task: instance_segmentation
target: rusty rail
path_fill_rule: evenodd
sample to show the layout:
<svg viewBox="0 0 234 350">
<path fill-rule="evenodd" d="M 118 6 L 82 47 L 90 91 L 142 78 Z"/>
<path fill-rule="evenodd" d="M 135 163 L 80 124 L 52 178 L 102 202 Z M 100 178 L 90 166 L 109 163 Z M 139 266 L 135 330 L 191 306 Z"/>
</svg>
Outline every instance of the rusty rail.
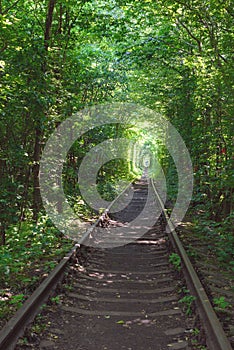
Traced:
<svg viewBox="0 0 234 350">
<path fill-rule="evenodd" d="M 196 272 L 192 265 L 190 260 L 177 234 L 173 223 L 170 219 L 167 212 L 154 184 L 153 180 L 150 181 L 159 202 L 167 222 L 168 228 L 168 232 L 169 238 L 175 250 L 179 255 L 181 259 L 183 271 L 185 276 L 186 281 L 192 295 L 196 298 L 195 300 L 198 310 L 206 335 L 207 346 L 208 346 L 210 350 L 232 350 L 231 345 L 223 329 L 211 304 L 204 288 L 202 285 Z"/>
<path fill-rule="evenodd" d="M 0 332 L 0 350 L 13 350 L 18 340 L 23 334 L 27 326 L 33 321 L 35 317 L 39 312 L 41 307 L 49 298 L 55 289 L 57 285 L 64 275 L 65 269 L 82 244 L 88 236 L 92 233 L 93 229 L 97 226 L 103 215 L 109 211 L 111 207 L 132 184 L 128 184 L 118 196 L 114 200 L 104 211 L 103 213 L 94 223 L 84 234 L 80 239 L 73 247 L 69 253 L 63 258 L 49 275 L 39 286 L 33 293 L 24 303 L 23 305 L 7 323 Z"/>
</svg>

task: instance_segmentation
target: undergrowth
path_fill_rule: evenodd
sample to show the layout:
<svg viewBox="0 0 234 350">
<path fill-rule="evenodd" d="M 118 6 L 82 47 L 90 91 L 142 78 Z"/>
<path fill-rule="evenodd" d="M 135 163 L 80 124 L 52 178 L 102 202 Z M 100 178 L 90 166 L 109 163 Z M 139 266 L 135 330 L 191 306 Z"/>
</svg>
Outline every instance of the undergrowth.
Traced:
<svg viewBox="0 0 234 350">
<path fill-rule="evenodd" d="M 193 229 L 194 233 L 200 236 L 202 240 L 207 240 L 207 242 L 211 242 L 209 247 L 212 251 L 213 255 L 215 255 L 219 265 L 230 271 L 234 271 L 234 235 L 232 229 L 232 223 L 234 218 L 234 214 L 229 215 L 221 222 L 217 222 L 212 220 L 208 217 L 206 212 L 198 212 L 196 219 L 193 219 L 194 225 Z"/>
<path fill-rule="evenodd" d="M 59 231 L 53 226 L 46 216 L 41 216 L 37 224 L 26 221 L 21 223 L 20 230 L 18 225 L 13 225 L 9 227 L 6 233 L 6 244 L 0 247 L 0 319 L 4 321 L 14 312 L 18 309 L 39 283 L 53 269 L 57 263 L 72 246 L 72 241 L 63 237 Z"/>
</svg>

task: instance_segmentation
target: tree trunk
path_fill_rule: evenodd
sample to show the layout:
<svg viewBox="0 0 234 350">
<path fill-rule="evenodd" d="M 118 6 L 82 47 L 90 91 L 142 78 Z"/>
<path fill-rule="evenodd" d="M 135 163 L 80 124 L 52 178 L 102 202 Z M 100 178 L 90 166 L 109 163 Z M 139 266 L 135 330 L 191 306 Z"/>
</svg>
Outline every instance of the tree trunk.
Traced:
<svg viewBox="0 0 234 350">
<path fill-rule="evenodd" d="M 6 241 L 5 243 L 5 237 L 6 237 L 5 233 L 5 229 L 4 225 L 0 224 L 0 238 L 1 242 L 0 240 L 0 245 L 5 245 Z"/>
<path fill-rule="evenodd" d="M 53 18 L 53 14 L 56 2 L 56 0 L 50 0 L 48 5 L 48 9 L 47 14 L 45 27 L 44 40 L 44 46 L 46 50 L 47 51 L 48 51 L 50 36 L 51 38 L 51 30 Z"/>
<path fill-rule="evenodd" d="M 58 34 L 62 34 L 62 30 L 63 18 L 63 9 L 62 4 L 60 4 L 59 19 Z"/>
<path fill-rule="evenodd" d="M 34 163 L 33 168 L 33 220 L 38 221 L 38 214 L 40 210 L 42 201 L 41 200 L 40 191 L 39 172 L 40 164 L 39 164 L 41 153 L 41 140 L 43 135 L 41 129 L 40 124 L 37 120 L 36 124 L 35 135 L 34 153 L 33 158 Z M 44 75 L 46 71 L 47 59 L 46 54 L 48 52 L 50 37 L 51 39 L 51 30 L 53 18 L 54 8 L 55 8 L 56 0 L 49 0 L 47 14 L 45 23 L 44 42 L 44 47 L 46 52 L 42 65 L 41 70 Z"/>
<path fill-rule="evenodd" d="M 41 207 L 40 185 L 39 180 L 39 165 L 41 150 L 41 146 L 40 142 L 41 140 L 41 136 L 42 132 L 38 126 L 36 127 L 35 138 L 34 151 L 33 160 L 34 164 L 33 169 L 33 220 L 36 221 L 38 220 L 38 214 Z"/>
</svg>

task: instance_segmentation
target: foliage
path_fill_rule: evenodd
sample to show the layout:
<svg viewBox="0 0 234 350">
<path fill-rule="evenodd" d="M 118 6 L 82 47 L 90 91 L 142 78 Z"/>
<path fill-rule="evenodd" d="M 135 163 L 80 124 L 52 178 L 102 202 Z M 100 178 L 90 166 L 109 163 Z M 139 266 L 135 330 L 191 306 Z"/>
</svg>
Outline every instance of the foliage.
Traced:
<svg viewBox="0 0 234 350">
<path fill-rule="evenodd" d="M 0 283 L 1 287 L 0 294 L 0 299 L 1 309 L 0 318 L 5 319 L 9 313 L 20 307 L 25 299 L 40 281 L 43 275 L 48 273 L 55 266 L 57 262 L 72 246 L 71 241 L 62 237 L 60 233 L 53 227 L 47 217 L 41 216 L 37 224 L 25 222 L 21 224 L 20 231 L 18 226 L 13 225 L 8 228 L 6 238 L 6 245 L 0 247 L 0 268 L 1 276 Z M 18 293 L 21 290 L 28 294 Z"/>
<path fill-rule="evenodd" d="M 231 307 L 231 304 L 224 299 L 226 298 L 222 296 L 218 298 L 214 298 L 213 301 L 215 305 L 216 308 L 219 308 L 224 310 Z"/>
<path fill-rule="evenodd" d="M 231 64 L 232 52 L 229 44 L 233 37 L 231 27 L 233 13 L 229 2 L 223 3 L 207 0 L 203 2 L 159 1 L 155 3 L 151 1 L 125 4 L 121 1 L 64 1 L 54 2 L 52 20 L 49 21 L 49 5 L 52 1 L 44 0 L 39 4 L 28 0 L 24 2 L 1 2 L 1 56 L 0 67 L 1 81 L 0 140 L 1 178 L 1 231 L 5 232 L 7 226 L 20 219 L 28 208 L 33 208 L 35 220 L 41 207 L 37 190 L 38 162 L 43 145 L 53 129 L 68 116 L 85 106 L 106 101 L 135 101 L 164 114 L 178 129 L 184 139 L 193 159 L 195 179 L 194 206 L 201 202 L 213 221 L 222 221 L 227 215 L 231 214 L 233 197 L 232 154 L 233 150 L 231 121 L 233 113 L 233 68 Z M 160 159 L 164 158 L 164 167 L 169 185 L 169 194 L 172 199 L 176 196 L 175 175 L 171 161 L 165 162 L 168 155 L 161 153 Z M 84 151 L 81 143 L 77 150 L 81 159 Z"/>
<path fill-rule="evenodd" d="M 216 254 L 218 262 L 223 266 L 228 269 L 233 271 L 234 267 L 233 261 L 234 255 L 234 238 L 232 228 L 233 214 L 228 215 L 222 222 L 216 222 L 213 220 L 209 219 L 209 213 L 205 212 L 199 213 L 198 219 L 194 220 L 195 224 L 194 232 L 198 234 L 203 240 L 207 240 L 212 242 L 212 250 L 214 254 Z"/>
<path fill-rule="evenodd" d="M 191 315 L 192 313 L 192 307 L 193 303 L 196 299 L 195 297 L 189 294 L 189 290 L 185 290 L 183 291 L 187 294 L 179 300 L 179 304 L 180 303 L 184 304 L 186 315 Z"/>
<path fill-rule="evenodd" d="M 223 2 L 216 0 L 193 1 L 165 0 L 154 1 L 90 0 L 58 0 L 26 1 L 2 0 L 0 4 L 0 159 L 0 233 L 1 239 L 0 256 L 1 287 L 16 290 L 19 282 L 23 290 L 37 283 L 39 273 L 52 269 L 57 259 L 70 244 L 53 226 L 45 216 L 40 196 L 39 179 L 39 163 L 43 148 L 52 131 L 65 119 L 86 106 L 113 101 L 133 102 L 149 107 L 165 116 L 175 126 L 182 136 L 191 155 L 194 168 L 195 185 L 190 211 L 203 238 L 209 237 L 213 239 L 215 251 L 219 262 L 233 270 L 233 234 L 232 230 L 233 208 L 233 87 L 232 40 L 233 7 L 230 1 Z M 82 200 L 77 179 L 77 171 L 82 160 L 89 149 L 109 138 L 126 137 L 134 141 L 140 132 L 111 126 L 97 128 L 84 135 L 72 145 L 64 165 L 63 178 L 64 191 L 69 202 L 84 221 L 97 214 Z M 113 199 L 118 191 L 119 181 L 131 180 L 137 175 L 135 165 L 121 160 L 106 163 L 100 170 L 97 179 L 99 193 L 107 200 Z M 177 196 L 178 182 L 175 165 L 167 150 L 156 140 L 141 132 L 141 142 L 146 142 L 163 167 L 168 187 L 168 199 L 174 202 Z M 174 256 L 170 259 L 179 269 L 180 261 Z M 30 271 L 34 268 L 41 272 L 32 276 Z M 20 291 L 11 295 L 21 295 Z"/>
<path fill-rule="evenodd" d="M 170 254 L 169 258 L 169 262 L 172 263 L 176 270 L 180 271 L 181 269 L 181 260 L 180 256 L 176 253 L 171 253 L 173 254 Z"/>
<path fill-rule="evenodd" d="M 59 304 L 61 303 L 61 300 L 59 295 L 58 295 L 54 297 L 53 297 L 50 299 L 52 303 Z"/>
</svg>

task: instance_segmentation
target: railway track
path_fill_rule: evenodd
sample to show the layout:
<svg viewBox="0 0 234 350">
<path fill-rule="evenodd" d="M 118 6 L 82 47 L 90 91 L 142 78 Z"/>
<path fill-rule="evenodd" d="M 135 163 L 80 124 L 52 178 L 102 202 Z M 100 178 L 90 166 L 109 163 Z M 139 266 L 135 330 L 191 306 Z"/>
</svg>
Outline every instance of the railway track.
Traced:
<svg viewBox="0 0 234 350">
<path fill-rule="evenodd" d="M 182 310 L 179 302 L 178 287 L 181 283 L 178 279 L 178 275 L 169 262 L 170 244 L 181 257 L 183 271 L 190 292 L 196 299 L 196 304 L 206 336 L 206 342 L 209 350 L 230 350 L 231 346 L 210 304 L 207 296 L 170 222 L 170 231 L 167 235 L 161 219 L 140 238 L 134 231 L 128 233 L 130 241 L 125 245 L 126 235 L 121 234 L 121 227 L 125 227 L 125 222 L 133 220 L 143 208 L 146 202 L 148 190 L 148 184 L 144 180 L 134 184 L 134 195 L 129 205 L 115 216 L 111 222 L 120 228 L 118 234 L 108 233 L 108 219 L 97 222 L 107 227 L 106 234 L 101 234 L 93 228 L 85 236 L 63 260 L 52 273 L 0 333 L 0 349 L 14 349 L 17 339 L 22 334 L 25 327 L 33 318 L 37 314 L 39 307 L 51 293 L 62 276 L 65 270 L 69 271 L 71 283 L 67 292 L 61 296 L 61 302 L 47 316 L 51 326 L 36 345 L 35 343 L 33 349 L 78 349 L 82 350 L 103 349 L 137 349 L 158 349 L 162 350 L 171 349 L 197 349 L 191 343 L 188 328 L 188 318 Z M 155 199 L 158 206 L 162 204 L 153 183 L 149 184 L 155 189 Z M 103 245 L 114 244 L 116 246 L 104 249 Z M 148 226 L 147 217 L 144 225 Z"/>
</svg>

